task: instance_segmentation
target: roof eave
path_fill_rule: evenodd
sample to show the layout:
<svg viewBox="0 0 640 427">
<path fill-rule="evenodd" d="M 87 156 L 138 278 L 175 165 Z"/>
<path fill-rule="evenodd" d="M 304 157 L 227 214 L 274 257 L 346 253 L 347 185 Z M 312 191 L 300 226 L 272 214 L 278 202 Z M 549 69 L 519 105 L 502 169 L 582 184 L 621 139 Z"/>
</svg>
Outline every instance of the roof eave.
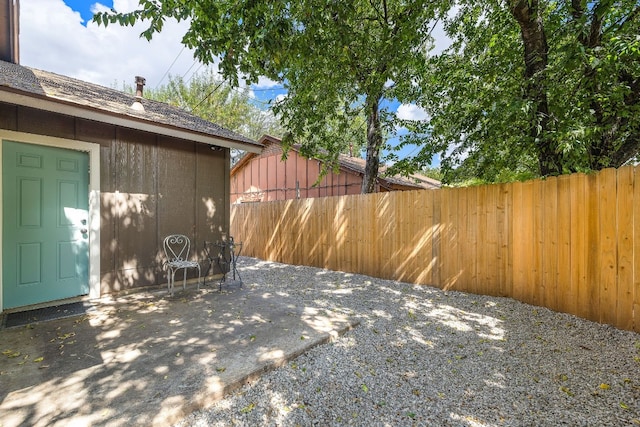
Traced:
<svg viewBox="0 0 640 427">
<path fill-rule="evenodd" d="M 89 106 L 81 106 L 61 100 L 29 94 L 25 94 L 0 88 L 0 101 L 45 111 L 54 112 L 113 125 L 136 129 L 162 135 L 233 149 L 237 149 L 259 154 L 263 146 L 256 144 L 252 144 L 205 134 L 167 125 L 161 124 L 136 117 L 102 111 Z"/>
<path fill-rule="evenodd" d="M 247 163 L 254 157 L 260 152 L 256 152 L 252 151 L 252 152 L 247 153 L 231 168 L 230 175 L 232 177 L 237 174 L 240 169 L 244 168 Z"/>
</svg>

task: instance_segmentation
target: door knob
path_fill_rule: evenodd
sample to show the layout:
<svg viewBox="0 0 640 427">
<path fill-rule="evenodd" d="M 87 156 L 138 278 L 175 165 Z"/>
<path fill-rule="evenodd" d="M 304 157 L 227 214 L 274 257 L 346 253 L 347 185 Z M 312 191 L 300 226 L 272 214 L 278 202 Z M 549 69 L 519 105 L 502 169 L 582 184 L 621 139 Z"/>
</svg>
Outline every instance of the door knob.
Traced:
<svg viewBox="0 0 640 427">
<path fill-rule="evenodd" d="M 85 234 L 89 231 L 85 228 L 84 228 L 80 230 L 82 234 Z"/>
</svg>

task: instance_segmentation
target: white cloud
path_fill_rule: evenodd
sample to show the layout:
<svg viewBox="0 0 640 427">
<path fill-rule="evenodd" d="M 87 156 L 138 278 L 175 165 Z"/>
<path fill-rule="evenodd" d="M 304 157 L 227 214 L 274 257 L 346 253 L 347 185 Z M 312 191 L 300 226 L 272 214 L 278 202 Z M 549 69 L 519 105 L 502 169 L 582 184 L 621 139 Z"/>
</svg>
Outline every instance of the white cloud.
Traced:
<svg viewBox="0 0 640 427">
<path fill-rule="evenodd" d="M 437 55 L 441 53 L 445 50 L 451 45 L 452 41 L 446 34 L 444 27 L 440 21 L 435 27 L 432 33 L 433 41 L 433 49 L 428 53 L 431 55 Z"/>
<path fill-rule="evenodd" d="M 414 104 L 403 104 L 398 107 L 396 114 L 397 117 L 402 120 L 409 120 L 418 121 L 427 120 L 428 116 L 427 112 L 422 108 Z"/>
<path fill-rule="evenodd" d="M 84 26 L 79 13 L 73 11 L 61 0 L 20 0 L 20 61 L 22 65 L 53 72 L 93 83 L 121 88 L 123 84 L 134 86 L 134 77 L 138 75 L 145 77 L 148 87 L 156 87 L 167 71 L 173 75 L 183 75 L 194 71 L 197 67 L 192 67 L 195 61 L 192 52 L 182 46 L 181 39 L 188 28 L 188 22 L 167 21 L 161 33 L 155 35 L 151 43 L 138 36 L 147 27 L 144 23 L 131 27 L 123 27 L 117 24 L 106 27 L 89 22 Z M 138 6 L 138 0 L 114 0 L 114 9 L 121 11 L 130 11 Z M 106 6 L 97 3 L 92 6 L 93 11 L 107 10 Z M 166 76 L 162 82 L 167 83 Z"/>
<path fill-rule="evenodd" d="M 130 12 L 138 8 L 139 4 L 139 0 L 113 0 L 113 7 L 116 11 L 124 13 L 125 12 Z M 105 8 L 101 3 L 97 3 L 93 5 L 105 9 Z"/>
<path fill-rule="evenodd" d="M 274 81 L 266 77 L 259 77 L 258 82 L 252 86 L 256 89 L 273 89 L 280 88 L 283 86 L 278 82 Z"/>
<path fill-rule="evenodd" d="M 255 91 L 267 91 L 271 89 L 275 90 L 282 89 L 282 85 L 281 84 L 266 77 L 262 76 L 258 78 L 258 82 L 250 85 L 249 90 L 249 96 L 254 99 L 258 99 L 257 98 Z M 239 84 L 240 88 L 246 88 L 246 83 L 243 79 L 239 79 Z"/>
<path fill-rule="evenodd" d="M 195 61 L 192 51 L 183 47 L 181 40 L 189 26 L 188 22 L 167 21 L 161 33 L 155 34 L 151 43 L 140 37 L 140 33 L 148 27 L 144 22 L 132 27 L 123 27 L 114 23 L 105 28 L 89 21 L 85 26 L 79 13 L 74 11 L 61 0 L 20 0 L 20 60 L 21 64 L 102 85 L 121 89 L 123 85 L 134 86 L 134 77 L 138 75 L 146 78 L 147 87 L 153 88 L 168 82 L 167 71 L 172 75 L 189 77 L 201 66 Z M 427 114 L 415 105 L 401 105 L 397 113 L 400 118 L 424 120 Z M 138 0 L 113 0 L 114 8 L 122 13 L 139 8 Z M 251 90 L 277 90 L 280 84 L 267 78 L 260 78 L 257 84 L 252 86 Z M 434 34 L 436 38 L 436 51 L 449 43 L 441 28 L 436 27 Z M 108 10 L 107 6 L 97 2 L 91 7 L 93 12 Z M 285 98 L 281 93 L 274 98 L 277 103 Z"/>
<path fill-rule="evenodd" d="M 431 35 L 433 38 L 433 49 L 428 53 L 431 55 L 437 55 L 441 53 L 448 48 L 449 48 L 453 41 L 448 37 L 444 28 L 444 24 L 443 20 L 439 20 L 434 27 Z M 453 6 L 447 13 L 447 18 L 450 19 L 454 18 L 457 14 L 459 10 L 459 6 Z"/>
</svg>

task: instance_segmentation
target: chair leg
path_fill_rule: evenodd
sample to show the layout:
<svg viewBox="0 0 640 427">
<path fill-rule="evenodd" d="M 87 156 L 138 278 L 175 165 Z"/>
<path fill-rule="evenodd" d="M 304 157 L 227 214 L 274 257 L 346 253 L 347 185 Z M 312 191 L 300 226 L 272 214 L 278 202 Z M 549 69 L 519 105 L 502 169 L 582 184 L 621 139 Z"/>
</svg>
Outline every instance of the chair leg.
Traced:
<svg viewBox="0 0 640 427">
<path fill-rule="evenodd" d="M 178 269 L 171 269 L 167 271 L 168 279 L 167 285 L 169 294 L 173 296 L 175 288 L 175 275 Z M 187 289 L 186 288 L 186 283 L 187 269 L 183 267 L 183 290 Z M 198 277 L 197 288 L 199 291 L 200 284 L 201 279 L 202 281 L 202 273 L 200 268 L 198 268 Z"/>
<path fill-rule="evenodd" d="M 169 269 L 168 272 L 168 291 L 170 296 L 173 296 L 174 280 L 175 272 L 173 269 Z"/>
</svg>

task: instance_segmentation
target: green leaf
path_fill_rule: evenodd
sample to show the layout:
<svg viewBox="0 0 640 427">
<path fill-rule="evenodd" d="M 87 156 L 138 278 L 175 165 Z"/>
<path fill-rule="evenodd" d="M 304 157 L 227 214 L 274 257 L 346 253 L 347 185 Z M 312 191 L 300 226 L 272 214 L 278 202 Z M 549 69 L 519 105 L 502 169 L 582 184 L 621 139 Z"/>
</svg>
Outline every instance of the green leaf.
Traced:
<svg viewBox="0 0 640 427">
<path fill-rule="evenodd" d="M 255 405 L 254 403 L 250 403 L 250 404 L 244 407 L 239 411 L 242 413 L 248 413 L 252 411 L 255 407 Z"/>
<path fill-rule="evenodd" d="M 183 43 L 194 49 L 197 59 L 207 64 L 219 61 L 219 67 L 225 79 L 237 87 L 240 76 L 251 83 L 264 76 L 287 86 L 288 96 L 274 105 L 272 109 L 303 155 L 316 157 L 326 162 L 322 173 L 337 167 L 337 157 L 352 147 L 358 155 L 360 148 L 367 147 L 369 153 L 365 175 L 369 192 L 377 177 L 381 151 L 396 129 L 395 115 L 388 111 L 383 99 L 408 103 L 415 99 L 414 84 L 424 69 L 424 56 L 429 47 L 432 26 L 443 2 L 409 2 L 389 0 L 384 3 L 384 13 L 378 3 L 365 0 L 330 2 L 315 0 L 292 2 L 281 0 L 262 2 L 242 0 L 234 2 L 208 3 L 206 9 L 197 1 L 141 1 L 139 10 L 126 14 L 107 14 L 121 25 L 131 25 L 140 20 L 149 24 L 142 36 L 149 39 L 163 29 L 165 19 L 189 20 L 189 28 L 183 38 Z"/>
<path fill-rule="evenodd" d="M 20 356 L 22 354 L 18 351 L 9 350 L 5 350 L 1 353 L 4 355 L 9 358 L 15 358 Z"/>
<path fill-rule="evenodd" d="M 575 396 L 574 395 L 569 388 L 562 386 L 561 388 L 560 386 L 560 391 L 564 392 L 566 394 L 571 397 Z"/>
</svg>

